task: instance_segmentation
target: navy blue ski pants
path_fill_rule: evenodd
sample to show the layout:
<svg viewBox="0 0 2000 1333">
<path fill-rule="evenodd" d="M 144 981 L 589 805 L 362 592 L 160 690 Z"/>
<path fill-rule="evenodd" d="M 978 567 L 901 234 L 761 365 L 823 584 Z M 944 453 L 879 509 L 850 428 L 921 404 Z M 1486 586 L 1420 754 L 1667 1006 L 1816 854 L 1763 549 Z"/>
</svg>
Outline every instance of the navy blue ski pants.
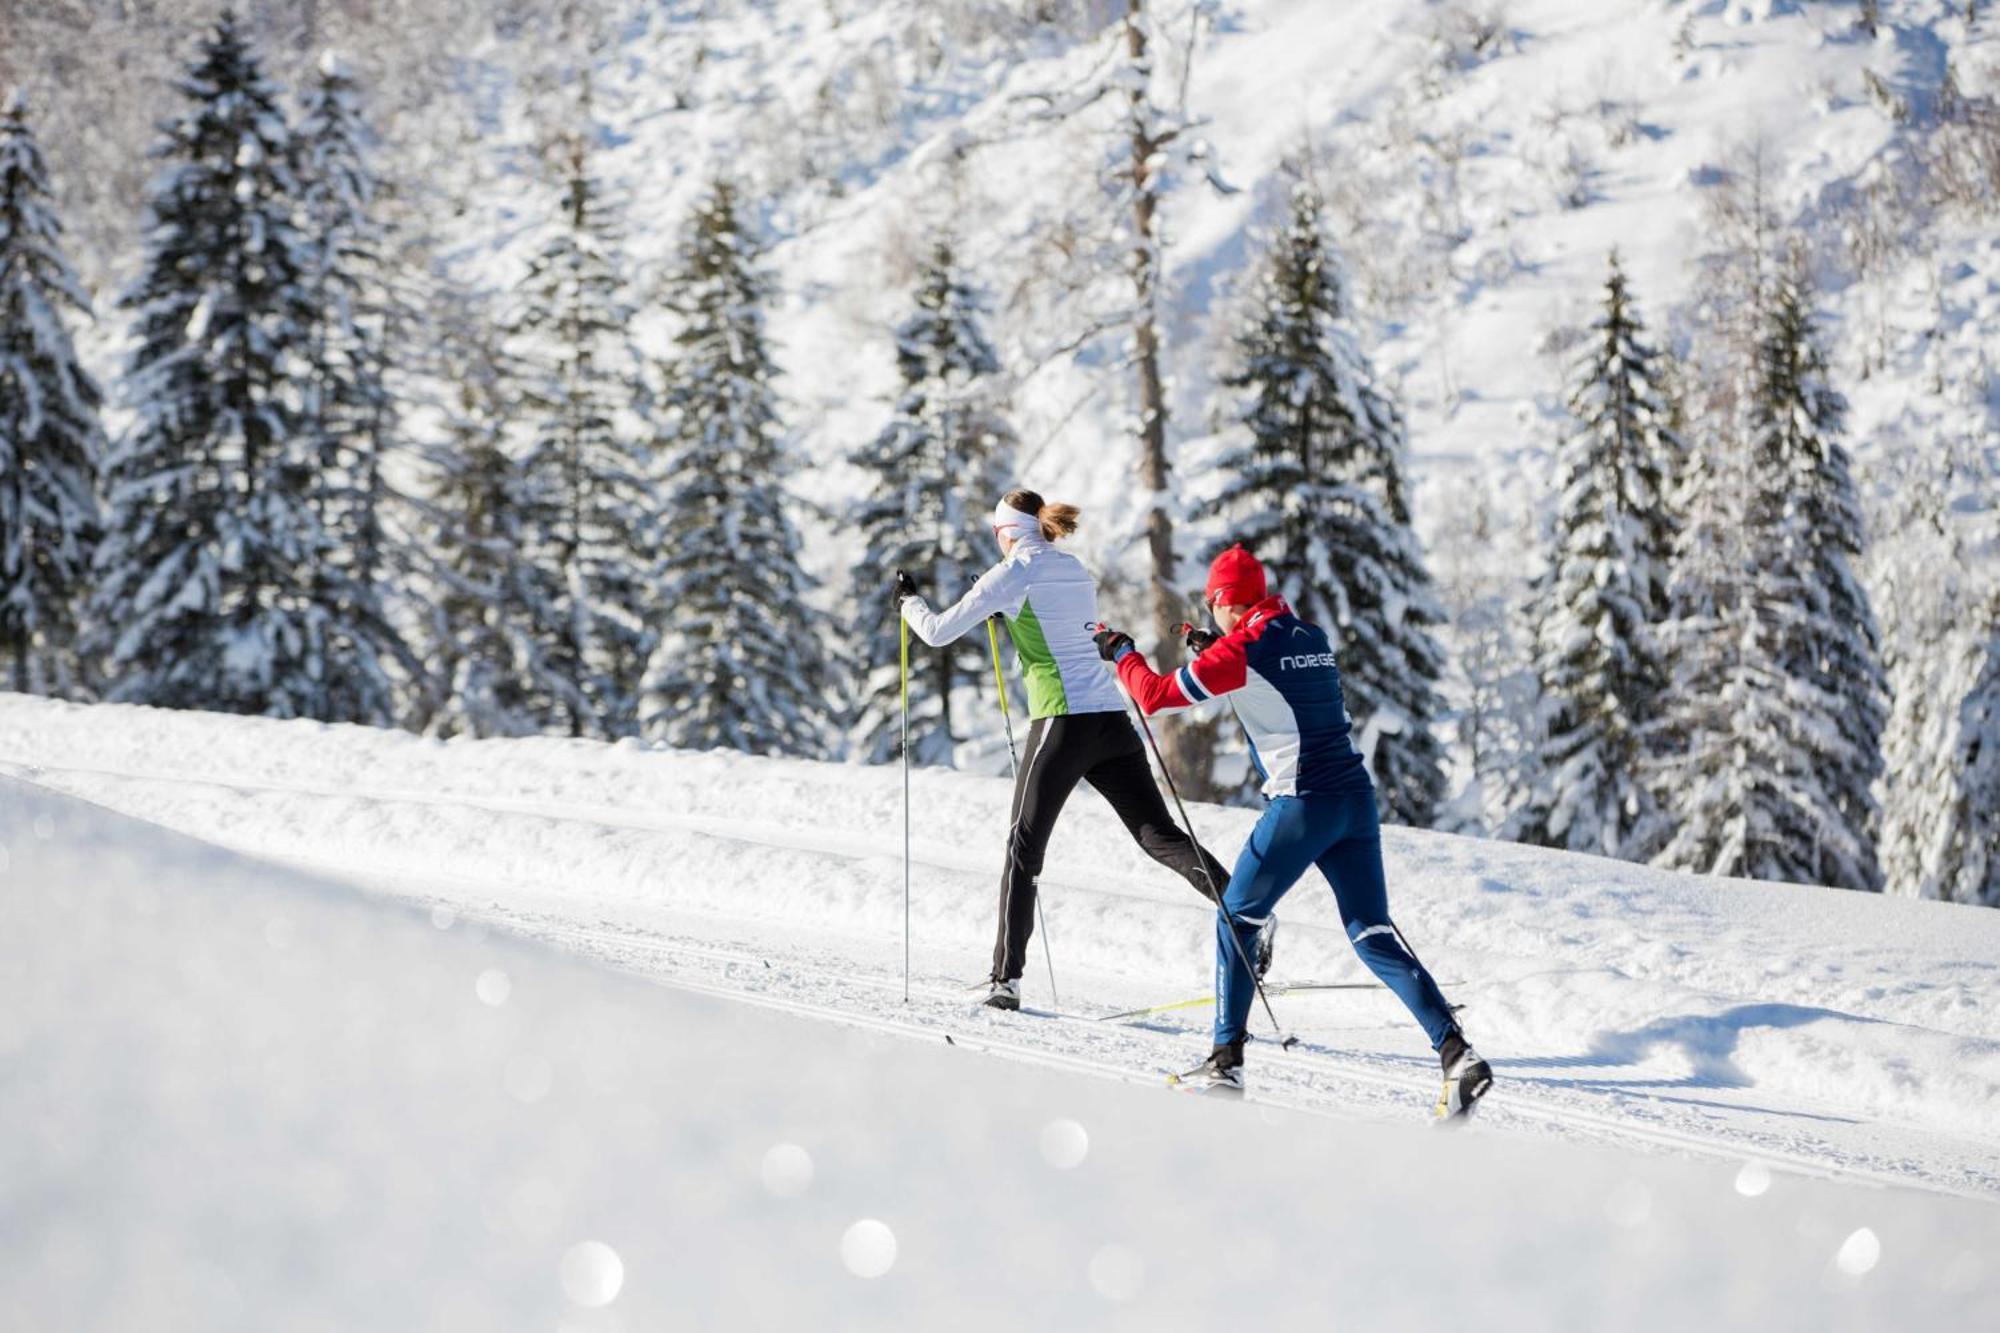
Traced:
<svg viewBox="0 0 2000 1333">
<path fill-rule="evenodd" d="M 1437 1049 L 1455 1025 L 1449 1006 L 1432 977 L 1404 946 L 1389 918 L 1377 811 L 1372 789 L 1352 793 L 1273 798 L 1242 850 L 1224 896 L 1229 916 L 1235 919 L 1241 950 L 1230 942 L 1228 917 L 1217 913 L 1217 1002 L 1214 1040 L 1218 1046 L 1243 1039 L 1255 991 L 1244 957 L 1254 957 L 1255 937 L 1282 898 L 1310 866 L 1316 865 L 1331 885 L 1345 929 L 1358 955 L 1377 977 L 1405 1003 Z"/>
</svg>

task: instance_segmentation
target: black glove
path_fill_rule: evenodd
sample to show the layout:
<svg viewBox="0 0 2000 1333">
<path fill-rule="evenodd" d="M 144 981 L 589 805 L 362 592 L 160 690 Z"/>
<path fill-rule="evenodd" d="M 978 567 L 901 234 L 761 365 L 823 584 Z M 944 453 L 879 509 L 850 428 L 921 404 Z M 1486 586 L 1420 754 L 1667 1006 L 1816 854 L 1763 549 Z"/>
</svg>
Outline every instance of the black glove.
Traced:
<svg viewBox="0 0 2000 1333">
<path fill-rule="evenodd" d="M 1101 657 L 1108 662 L 1114 662 L 1126 652 L 1135 648 L 1131 636 L 1104 625 L 1093 637 L 1093 641 L 1097 647 Z"/>
<path fill-rule="evenodd" d="M 906 572 L 899 568 L 895 571 L 894 580 L 894 596 L 898 606 L 905 598 L 916 597 L 920 595 L 914 582 Z"/>
<path fill-rule="evenodd" d="M 1184 625 L 1184 645 L 1191 655 L 1198 656 L 1223 636 L 1212 630 L 1197 627 L 1191 624 Z"/>
</svg>

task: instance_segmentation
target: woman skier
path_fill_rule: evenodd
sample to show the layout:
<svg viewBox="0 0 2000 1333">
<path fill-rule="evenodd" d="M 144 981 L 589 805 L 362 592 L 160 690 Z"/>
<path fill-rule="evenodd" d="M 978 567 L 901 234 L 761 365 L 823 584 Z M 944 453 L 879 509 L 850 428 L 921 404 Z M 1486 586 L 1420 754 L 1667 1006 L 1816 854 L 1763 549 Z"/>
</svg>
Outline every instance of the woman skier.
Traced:
<svg viewBox="0 0 2000 1333">
<path fill-rule="evenodd" d="M 1187 666 L 1164 676 L 1153 671 L 1127 635 L 1106 627 L 1094 637 L 1102 657 L 1114 664 L 1130 695 L 1148 715 L 1176 711 L 1226 696 L 1245 730 L 1269 803 L 1239 857 L 1217 916 L 1216 968 L 1219 981 L 1212 1054 L 1176 1082 L 1197 1090 L 1239 1091 L 1253 983 L 1242 954 L 1285 893 L 1310 866 L 1317 866 L 1332 887 L 1347 935 L 1363 961 L 1419 1020 L 1441 1060 L 1445 1084 L 1436 1109 L 1440 1117 L 1463 1115 L 1490 1088 L 1492 1071 L 1467 1042 L 1435 981 L 1405 944 L 1389 915 L 1373 782 L 1353 745 L 1335 658 L 1326 632 L 1296 616 L 1284 599 L 1269 594 L 1262 565 L 1239 545 L 1215 558 L 1204 597 L 1220 633 L 1191 629 L 1187 644 L 1196 654 Z"/>
<path fill-rule="evenodd" d="M 1097 620 L 1095 583 L 1080 561 L 1054 545 L 1076 531 L 1079 512 L 1073 505 L 1047 503 L 1035 492 L 1016 489 L 997 503 L 990 521 L 1003 557 L 953 607 L 933 613 L 903 570 L 896 571 L 895 592 L 901 614 L 921 641 L 934 647 L 950 644 L 997 613 L 1005 617 L 1027 687 L 1032 723 L 1016 781 L 1000 898 L 997 936 L 985 1005 L 1004 1010 L 1018 1010 L 1027 946 L 1034 928 L 1037 881 L 1057 818 L 1078 781 L 1086 781 L 1108 801 L 1142 849 L 1212 901 L 1227 877 L 1220 864 L 1170 817 L 1116 683 L 1093 643 L 1092 627 Z M 1267 938 L 1245 941 L 1264 969 L 1269 957 Z"/>
</svg>

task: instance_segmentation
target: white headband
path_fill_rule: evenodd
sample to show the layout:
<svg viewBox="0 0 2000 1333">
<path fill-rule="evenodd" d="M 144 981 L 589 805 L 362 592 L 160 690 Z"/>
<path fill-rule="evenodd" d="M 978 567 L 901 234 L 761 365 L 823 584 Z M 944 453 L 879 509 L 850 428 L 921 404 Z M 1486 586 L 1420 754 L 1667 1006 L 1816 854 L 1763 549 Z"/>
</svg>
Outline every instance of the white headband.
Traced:
<svg viewBox="0 0 2000 1333">
<path fill-rule="evenodd" d="M 1038 517 L 1009 506 L 1004 499 L 997 503 L 992 515 L 991 526 L 998 532 L 1011 534 L 1017 537 L 1041 536 L 1041 523 Z"/>
</svg>

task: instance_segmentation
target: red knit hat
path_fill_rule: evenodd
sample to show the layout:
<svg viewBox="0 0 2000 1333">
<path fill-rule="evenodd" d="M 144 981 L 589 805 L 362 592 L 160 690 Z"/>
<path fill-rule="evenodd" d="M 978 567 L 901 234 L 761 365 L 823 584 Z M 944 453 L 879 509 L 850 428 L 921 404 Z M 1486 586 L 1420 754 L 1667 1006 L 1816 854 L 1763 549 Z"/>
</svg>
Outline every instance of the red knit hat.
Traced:
<svg viewBox="0 0 2000 1333">
<path fill-rule="evenodd" d="M 1261 563 L 1239 543 L 1216 557 L 1210 567 L 1205 594 L 1205 603 L 1212 608 L 1218 605 L 1251 606 L 1263 601 L 1267 594 L 1266 574 Z"/>
</svg>

